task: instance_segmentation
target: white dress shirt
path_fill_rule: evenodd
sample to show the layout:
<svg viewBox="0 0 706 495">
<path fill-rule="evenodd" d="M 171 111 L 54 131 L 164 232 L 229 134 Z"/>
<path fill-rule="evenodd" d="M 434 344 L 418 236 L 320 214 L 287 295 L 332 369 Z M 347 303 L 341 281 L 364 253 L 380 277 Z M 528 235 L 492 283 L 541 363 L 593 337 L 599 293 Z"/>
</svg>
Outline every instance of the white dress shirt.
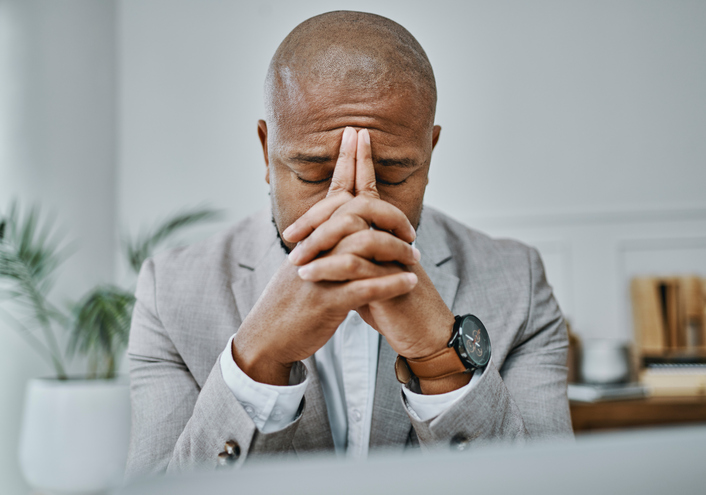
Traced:
<svg viewBox="0 0 706 495">
<path fill-rule="evenodd" d="M 379 345 L 379 334 L 362 320 L 356 311 L 351 311 L 332 337 L 314 356 L 326 404 L 336 452 L 355 458 L 364 458 L 368 454 Z M 296 419 L 296 415 L 309 382 L 308 376 L 302 380 L 291 375 L 289 386 L 275 386 L 254 381 L 239 368 L 233 359 L 231 350 L 232 342 L 231 337 L 220 359 L 221 372 L 226 383 L 260 431 L 267 433 L 282 429 Z M 402 390 L 410 412 L 423 421 L 433 418 L 448 408 L 463 395 L 470 392 L 482 373 L 476 372 L 468 385 L 445 394 L 425 395 L 414 393 L 403 385 Z"/>
</svg>

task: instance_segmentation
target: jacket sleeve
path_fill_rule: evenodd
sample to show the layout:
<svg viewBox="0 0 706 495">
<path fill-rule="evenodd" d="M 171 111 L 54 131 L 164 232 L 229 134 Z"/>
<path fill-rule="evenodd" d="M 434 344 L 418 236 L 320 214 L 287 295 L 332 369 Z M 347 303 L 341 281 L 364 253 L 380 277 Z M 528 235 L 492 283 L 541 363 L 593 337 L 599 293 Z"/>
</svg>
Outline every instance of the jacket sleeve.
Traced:
<svg viewBox="0 0 706 495">
<path fill-rule="evenodd" d="M 451 445 L 461 449 L 474 444 L 492 441 L 522 441 L 537 438 L 569 438 L 573 437 L 567 395 L 567 374 L 566 361 L 568 346 L 566 327 L 563 317 L 545 277 L 543 266 L 537 250 L 529 249 L 530 285 L 528 310 L 523 327 L 514 331 L 518 334 L 514 346 L 498 370 L 492 358 L 476 385 L 443 413 L 426 421 L 417 420 L 405 404 L 408 414 L 422 446 Z"/>
<path fill-rule="evenodd" d="M 219 454 L 225 451 L 226 442 L 234 442 L 233 454 L 225 461 L 240 465 L 250 456 L 263 453 L 274 454 L 289 451 L 304 407 L 304 403 L 295 421 L 283 429 L 267 434 L 260 433 L 225 382 L 217 359 L 204 385 L 200 388 L 171 340 L 160 319 L 157 304 L 154 263 L 149 259 L 143 266 L 138 280 L 128 353 L 130 365 L 132 420 L 131 438 L 126 471 L 127 478 L 170 471 L 190 470 L 199 465 L 215 467 L 219 464 Z"/>
</svg>

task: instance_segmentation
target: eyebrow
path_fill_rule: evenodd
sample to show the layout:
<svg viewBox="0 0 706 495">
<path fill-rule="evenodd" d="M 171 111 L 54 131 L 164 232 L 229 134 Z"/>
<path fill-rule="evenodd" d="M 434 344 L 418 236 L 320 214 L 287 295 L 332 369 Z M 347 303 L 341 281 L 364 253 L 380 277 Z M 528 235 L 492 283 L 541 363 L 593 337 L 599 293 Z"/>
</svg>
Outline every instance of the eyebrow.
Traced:
<svg viewBox="0 0 706 495">
<path fill-rule="evenodd" d="M 417 162 L 410 158 L 402 158 L 398 159 L 394 158 L 380 158 L 374 159 L 374 163 L 380 166 L 385 167 L 396 166 L 402 168 L 413 168 L 417 166 Z M 315 155 L 297 154 L 290 157 L 291 161 L 302 163 L 306 163 L 321 164 L 335 161 L 337 157 L 322 155 Z"/>
<path fill-rule="evenodd" d="M 331 156 L 313 155 L 300 154 L 296 154 L 288 158 L 292 161 L 303 163 L 311 163 L 320 164 L 335 161 L 336 157 Z"/>
<path fill-rule="evenodd" d="M 378 159 L 374 159 L 375 163 L 384 167 L 395 166 L 403 168 L 413 168 L 417 166 L 417 162 L 410 158 L 402 158 L 398 159 L 390 158 L 380 158 Z"/>
</svg>

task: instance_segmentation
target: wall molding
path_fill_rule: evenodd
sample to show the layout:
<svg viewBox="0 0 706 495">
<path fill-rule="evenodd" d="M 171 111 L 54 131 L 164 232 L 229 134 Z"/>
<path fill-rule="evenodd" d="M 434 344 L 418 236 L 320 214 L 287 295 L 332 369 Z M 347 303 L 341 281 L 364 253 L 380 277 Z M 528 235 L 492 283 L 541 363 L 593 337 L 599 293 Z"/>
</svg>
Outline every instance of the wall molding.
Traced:
<svg viewBox="0 0 706 495">
<path fill-rule="evenodd" d="M 706 236 L 670 236 L 666 237 L 661 237 L 621 239 L 618 243 L 618 251 L 623 255 L 629 251 L 648 251 L 659 250 L 682 249 L 706 248 Z"/>
<path fill-rule="evenodd" d="M 640 209 L 630 208 L 607 210 L 581 210 L 556 212 L 542 211 L 531 212 L 526 211 L 508 212 L 489 215 L 466 215 L 462 218 L 469 226 L 491 226 L 495 228 L 522 228 L 563 227 L 580 225 L 663 222 L 668 222 L 690 220 L 706 220 L 706 205 L 693 205 L 695 206 L 679 207 L 648 208 Z"/>
</svg>

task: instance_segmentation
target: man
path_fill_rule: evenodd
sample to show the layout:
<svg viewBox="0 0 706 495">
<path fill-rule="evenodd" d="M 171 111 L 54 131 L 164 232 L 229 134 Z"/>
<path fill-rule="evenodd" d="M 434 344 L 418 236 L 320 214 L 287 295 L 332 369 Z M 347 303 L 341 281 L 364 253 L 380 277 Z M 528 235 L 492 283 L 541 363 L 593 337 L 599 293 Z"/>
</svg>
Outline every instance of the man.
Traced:
<svg viewBox="0 0 706 495">
<path fill-rule="evenodd" d="M 258 124 L 271 194 L 271 210 L 252 216 L 217 238 L 146 261 L 140 276 L 130 341 L 133 422 L 128 474 L 183 470 L 198 465 L 240 464 L 263 454 L 332 450 L 359 458 L 376 448 L 398 449 L 447 445 L 462 449 L 479 441 L 571 436 L 566 389 L 566 330 L 536 251 L 515 242 L 491 240 L 422 205 L 432 153 L 441 131 L 434 123 L 436 89 L 432 69 L 424 51 L 408 31 L 387 18 L 355 12 L 332 12 L 304 21 L 289 34 L 274 54 L 265 83 L 266 119 Z"/>
</svg>

